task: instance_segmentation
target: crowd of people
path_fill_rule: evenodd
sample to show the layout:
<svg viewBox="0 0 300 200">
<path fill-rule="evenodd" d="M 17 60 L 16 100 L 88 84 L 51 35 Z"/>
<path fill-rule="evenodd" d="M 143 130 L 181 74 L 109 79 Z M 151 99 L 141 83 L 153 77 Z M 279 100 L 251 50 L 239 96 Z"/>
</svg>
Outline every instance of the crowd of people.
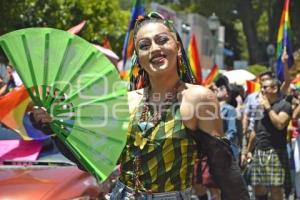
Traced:
<svg viewBox="0 0 300 200">
<path fill-rule="evenodd" d="M 210 85 L 210 89 L 215 92 L 220 104 L 221 110 L 221 117 L 223 120 L 223 129 L 226 137 L 231 143 L 231 147 L 234 158 L 239 161 L 239 165 L 244 173 L 244 178 L 248 185 L 252 187 L 255 199 L 261 200 L 266 199 L 281 199 L 288 198 L 292 192 L 295 199 L 299 199 L 300 192 L 299 165 L 299 155 L 294 154 L 295 151 L 299 152 L 299 148 L 297 144 L 299 143 L 299 120 L 300 112 L 299 99 L 300 89 L 295 84 L 291 83 L 290 78 L 288 73 L 286 73 L 285 80 L 281 83 L 270 70 L 262 73 L 258 77 L 261 89 L 255 93 L 247 94 L 244 89 L 234 84 L 230 84 L 228 79 L 224 76 L 220 76 L 214 83 Z M 211 178 L 207 178 L 207 175 L 203 175 L 203 183 L 215 199 L 221 199 L 221 192 Z M 207 199 L 206 190 L 198 186 L 200 199 Z M 282 58 L 287 67 L 287 56 L 285 53 Z M 202 163 L 202 172 L 207 173 L 205 169 Z M 207 158 L 203 158 L 204 162 Z"/>
<path fill-rule="evenodd" d="M 131 90 L 128 94 L 131 119 L 128 127 L 127 142 L 120 159 L 120 177 L 110 195 L 110 199 L 191 199 L 192 187 L 200 200 L 208 199 L 243 200 L 250 199 L 248 189 L 252 188 L 256 200 L 270 199 L 274 200 L 287 198 L 293 192 L 296 199 L 300 197 L 300 165 L 293 155 L 297 139 L 299 143 L 300 107 L 300 89 L 291 83 L 287 70 L 287 54 L 283 55 L 282 59 L 285 64 L 285 80 L 281 83 L 270 71 L 259 74 L 260 91 L 247 95 L 243 86 L 231 84 L 225 76 L 220 75 L 213 83 L 206 87 L 195 84 L 180 37 L 170 22 L 156 13 L 150 13 L 137 19 L 134 31 L 134 43 L 137 60 L 135 64 L 140 72 L 131 76 Z M 45 124 L 51 122 L 51 118 L 45 110 L 38 108 L 32 112 L 32 119 L 37 123 Z M 80 166 L 79 161 L 72 156 L 72 152 L 65 148 L 61 141 L 55 141 L 64 154 Z M 1 90 L 9 91 L 9 78 L 0 77 Z M 139 144 L 138 140 L 145 141 Z"/>
</svg>

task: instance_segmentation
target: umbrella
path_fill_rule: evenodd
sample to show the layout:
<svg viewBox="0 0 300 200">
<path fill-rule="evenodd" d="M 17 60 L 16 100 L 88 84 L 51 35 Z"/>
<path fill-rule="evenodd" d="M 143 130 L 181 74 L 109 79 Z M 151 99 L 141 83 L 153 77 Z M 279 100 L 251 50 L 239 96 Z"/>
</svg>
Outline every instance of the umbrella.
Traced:
<svg viewBox="0 0 300 200">
<path fill-rule="evenodd" d="M 50 124 L 51 129 L 66 146 L 70 149 L 85 168 L 100 180 L 105 180 L 114 169 L 118 159 L 126 142 L 126 132 L 128 121 L 127 86 L 119 78 L 118 73 L 113 64 L 98 50 L 91 44 L 78 36 L 68 32 L 50 28 L 29 28 L 11 32 L 0 37 L 0 44 L 22 80 L 30 97 L 35 105 L 44 107 L 52 115 L 54 120 Z"/>
<path fill-rule="evenodd" d="M 223 74 L 224 75 L 228 78 L 230 83 L 234 83 L 240 85 L 245 85 L 247 80 L 252 80 L 256 79 L 256 76 L 250 72 L 246 71 L 248 70 L 239 69 L 238 70 L 224 71 Z"/>
</svg>

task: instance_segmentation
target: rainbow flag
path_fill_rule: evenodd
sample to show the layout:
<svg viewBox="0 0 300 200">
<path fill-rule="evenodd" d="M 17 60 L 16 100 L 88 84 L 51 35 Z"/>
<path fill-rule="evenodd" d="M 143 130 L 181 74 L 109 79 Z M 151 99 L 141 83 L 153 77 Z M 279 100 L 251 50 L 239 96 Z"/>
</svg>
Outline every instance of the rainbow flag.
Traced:
<svg viewBox="0 0 300 200">
<path fill-rule="evenodd" d="M 0 122 L 4 124 L 15 131 L 25 140 L 31 140 L 32 138 L 28 136 L 26 130 L 23 125 L 23 118 L 28 105 L 30 101 L 30 98 L 25 87 L 21 85 L 21 87 L 16 88 L 12 91 L 1 97 L 0 98 Z"/>
<path fill-rule="evenodd" d="M 247 90 L 247 94 L 252 94 L 250 93 L 258 92 L 260 89 L 260 85 L 259 83 L 254 81 L 246 80 Z"/>
<path fill-rule="evenodd" d="M 290 67 L 293 65 L 294 61 L 292 49 L 292 43 L 291 30 L 289 16 L 289 0 L 285 0 L 284 10 L 283 11 L 281 17 L 277 40 L 277 76 L 279 80 L 283 81 L 284 79 L 284 66 L 281 60 L 281 57 L 285 47 L 288 55 L 288 66 Z"/>
<path fill-rule="evenodd" d="M 35 161 L 38 157 L 42 149 L 42 143 L 38 141 L 33 140 L 29 141 L 19 140 L 0 140 L 0 161 L 11 160 L 13 160 L 18 161 L 16 160 L 22 161 L 26 160 L 27 161 Z"/>
<path fill-rule="evenodd" d="M 199 54 L 197 46 L 196 36 L 195 33 L 192 33 L 192 34 L 188 48 L 188 57 L 192 71 L 193 74 L 196 80 L 196 83 L 201 85 L 202 83 L 202 72 L 201 67 Z"/>
<path fill-rule="evenodd" d="M 206 86 L 210 84 L 217 78 L 219 74 L 219 70 L 217 65 L 215 64 L 212 68 L 210 72 L 207 76 L 203 82 L 203 85 Z"/>
<path fill-rule="evenodd" d="M 295 79 L 293 79 L 291 83 L 295 85 L 296 89 L 300 89 L 300 76 L 297 75 Z"/>
<path fill-rule="evenodd" d="M 29 116 L 26 112 L 28 106 L 31 100 L 25 87 L 23 85 L 20 87 L 18 87 L 13 90 L 0 98 L 0 122 L 16 132 L 21 136 L 23 140 L 44 140 L 50 137 L 50 135 L 46 135 L 41 131 L 35 128 L 29 118 Z"/>
<path fill-rule="evenodd" d="M 135 0 L 135 2 L 131 12 L 131 20 L 129 24 L 127 33 L 126 34 L 124 43 L 123 48 L 122 54 L 123 58 L 123 69 L 125 70 L 126 61 L 131 57 L 134 51 L 133 36 L 133 31 L 136 20 L 139 15 L 144 15 L 145 11 L 144 6 L 144 0 Z"/>
</svg>

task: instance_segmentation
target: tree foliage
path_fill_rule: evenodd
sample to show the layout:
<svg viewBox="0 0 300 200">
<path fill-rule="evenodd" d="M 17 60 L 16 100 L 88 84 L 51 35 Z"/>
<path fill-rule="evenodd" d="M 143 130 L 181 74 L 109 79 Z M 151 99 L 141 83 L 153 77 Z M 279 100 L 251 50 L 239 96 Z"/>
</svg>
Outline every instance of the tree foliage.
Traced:
<svg viewBox="0 0 300 200">
<path fill-rule="evenodd" d="M 86 19 L 87 23 L 79 35 L 89 41 L 101 44 L 104 38 L 108 38 L 111 42 L 112 48 L 120 54 L 123 42 L 129 21 L 130 10 L 123 10 L 120 8 L 119 1 L 103 0 L 22 0 L 12 0 L 6 1 L 2 0 L 0 4 L 0 35 L 18 29 L 28 27 L 51 27 L 66 30 Z"/>
<path fill-rule="evenodd" d="M 268 71 L 269 70 L 265 67 L 267 66 L 262 65 L 254 64 L 256 65 L 251 65 L 248 67 L 248 71 L 257 76 L 264 72 Z"/>
<path fill-rule="evenodd" d="M 112 48 L 120 55 L 123 42 L 129 21 L 130 11 L 132 6 L 133 0 L 30 0 L 0 0 L 0 35 L 20 28 L 40 26 L 45 27 L 51 27 L 66 30 L 84 20 L 88 22 L 80 34 L 84 38 L 92 42 L 101 43 L 106 36 L 111 42 Z M 225 47 L 234 50 L 235 54 L 234 59 L 247 59 L 251 64 L 255 63 L 266 64 L 268 59 L 266 52 L 266 46 L 269 44 L 276 44 L 280 17 L 283 8 L 284 0 L 228 0 L 224 1 L 214 0 L 156 0 L 155 2 L 168 6 L 178 12 L 195 13 L 208 17 L 214 12 L 220 19 L 226 30 Z M 294 36 L 293 41 L 294 49 L 300 48 L 300 0 L 290 0 L 290 11 L 291 25 Z M 145 0 L 147 6 L 152 2 L 152 0 Z"/>
<path fill-rule="evenodd" d="M 226 36 L 226 43 L 230 44 L 230 48 L 235 50 L 236 60 L 239 57 L 245 59 L 249 59 L 250 64 L 251 63 L 267 64 L 268 56 L 266 53 L 266 46 L 269 44 L 276 44 L 277 40 L 277 33 L 279 26 L 279 22 L 285 0 L 263 0 L 265 1 L 257 0 L 228 0 L 224 1 L 214 0 L 158 0 L 158 1 L 168 5 L 177 11 L 190 12 L 198 13 L 204 16 L 209 17 L 212 13 L 216 13 L 224 26 L 225 24 Z M 294 36 L 293 41 L 294 49 L 298 49 L 300 46 L 300 25 L 299 21 L 300 17 L 300 0 L 290 0 L 290 11 L 291 25 Z"/>
</svg>

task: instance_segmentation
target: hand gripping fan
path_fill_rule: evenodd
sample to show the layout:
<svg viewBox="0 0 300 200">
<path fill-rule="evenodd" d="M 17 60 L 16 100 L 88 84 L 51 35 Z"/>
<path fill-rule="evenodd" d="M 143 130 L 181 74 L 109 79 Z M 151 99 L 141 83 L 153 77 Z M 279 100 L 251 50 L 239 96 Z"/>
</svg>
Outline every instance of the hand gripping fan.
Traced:
<svg viewBox="0 0 300 200">
<path fill-rule="evenodd" d="M 119 79 L 118 73 L 113 64 L 98 50 L 88 42 L 81 38 L 68 32 L 50 28 L 29 28 L 15 31 L 4 35 L 0 37 L 0 44 L 3 49 L 20 76 L 34 104 L 46 108 L 54 120 L 50 124 L 51 129 L 59 138 L 73 153 L 86 169 L 100 180 L 102 181 L 106 179 L 114 169 L 118 159 L 126 142 L 126 134 L 129 114 L 127 100 L 127 87 L 125 83 Z"/>
</svg>

